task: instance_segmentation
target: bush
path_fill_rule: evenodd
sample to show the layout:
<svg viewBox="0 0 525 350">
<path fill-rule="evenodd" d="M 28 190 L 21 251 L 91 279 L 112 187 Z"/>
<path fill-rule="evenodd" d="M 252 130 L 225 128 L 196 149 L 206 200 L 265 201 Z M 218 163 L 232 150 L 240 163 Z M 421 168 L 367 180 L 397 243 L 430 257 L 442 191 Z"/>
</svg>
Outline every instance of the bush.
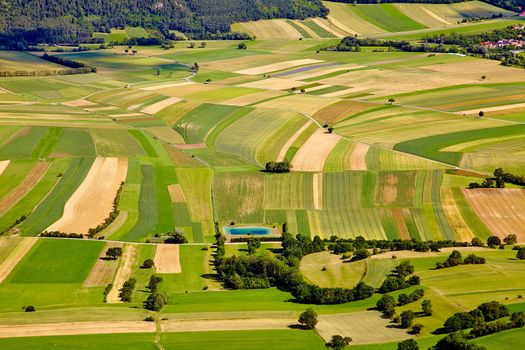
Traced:
<svg viewBox="0 0 525 350">
<path fill-rule="evenodd" d="M 525 247 L 520 247 L 518 250 L 516 257 L 516 258 L 521 260 L 525 260 Z"/>
<path fill-rule="evenodd" d="M 187 238 L 185 237 L 184 233 L 177 231 L 167 233 L 168 237 L 169 236 L 168 238 L 164 240 L 164 243 L 169 244 L 183 244 L 188 242 Z"/>
<path fill-rule="evenodd" d="M 155 320 L 156 319 L 152 316 L 147 316 L 144 320 L 144 321 L 149 322 L 154 322 Z"/>
<path fill-rule="evenodd" d="M 153 267 L 154 265 L 154 261 L 151 259 L 146 259 L 143 263 L 141 267 L 142 268 L 148 269 Z"/>
<path fill-rule="evenodd" d="M 419 350 L 419 347 L 417 343 L 414 339 L 408 339 L 398 343 L 398 345 L 397 350 Z"/>
<path fill-rule="evenodd" d="M 26 312 L 35 312 L 36 310 L 36 308 L 32 305 L 28 305 L 30 306 L 26 306 L 24 310 Z"/>
<path fill-rule="evenodd" d="M 421 333 L 421 329 L 422 330 L 424 326 L 420 324 L 413 324 L 410 331 L 411 334 L 416 334 L 416 335 Z"/>
</svg>

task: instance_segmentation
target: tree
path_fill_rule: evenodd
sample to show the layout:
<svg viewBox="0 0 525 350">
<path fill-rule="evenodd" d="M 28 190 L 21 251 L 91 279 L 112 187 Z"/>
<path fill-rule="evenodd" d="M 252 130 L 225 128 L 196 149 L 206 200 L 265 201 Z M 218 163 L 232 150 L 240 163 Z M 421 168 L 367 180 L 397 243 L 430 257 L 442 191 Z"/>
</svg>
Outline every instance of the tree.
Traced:
<svg viewBox="0 0 525 350">
<path fill-rule="evenodd" d="M 481 78 L 482 81 L 486 79 L 486 75 L 482 75 Z"/>
<path fill-rule="evenodd" d="M 510 234 L 504 238 L 503 242 L 508 245 L 513 245 L 517 243 L 517 235 L 515 234 Z"/>
<path fill-rule="evenodd" d="M 290 164 L 287 160 L 283 160 L 285 161 L 279 162 L 271 161 L 266 163 L 265 167 L 265 171 L 271 173 L 286 173 L 290 171 Z"/>
<path fill-rule="evenodd" d="M 410 332 L 412 334 L 420 334 L 422 329 L 423 329 L 424 326 L 420 324 L 415 324 L 413 325 L 412 326 Z"/>
<path fill-rule="evenodd" d="M 419 350 L 419 347 L 417 343 L 414 339 L 408 339 L 398 343 L 398 345 L 397 350 Z"/>
<path fill-rule="evenodd" d="M 152 268 L 154 265 L 154 261 L 151 259 L 146 259 L 143 263 L 141 267 L 144 268 Z"/>
<path fill-rule="evenodd" d="M 427 299 L 422 302 L 422 307 L 423 313 L 427 316 L 431 316 L 432 314 L 432 301 Z"/>
<path fill-rule="evenodd" d="M 484 245 L 480 238 L 476 237 L 474 237 L 471 242 L 471 246 L 482 247 Z"/>
<path fill-rule="evenodd" d="M 169 298 L 167 294 L 163 291 L 159 292 L 160 291 L 153 291 L 148 297 L 144 304 L 144 307 L 148 310 L 155 311 L 159 311 L 169 302 Z"/>
<path fill-rule="evenodd" d="M 24 310 L 26 312 L 35 312 L 36 310 L 36 308 L 32 305 L 28 305 L 30 306 L 26 306 Z"/>
<path fill-rule="evenodd" d="M 161 72 L 159 68 L 157 68 L 156 71 L 156 76 L 160 76 L 160 72 Z"/>
<path fill-rule="evenodd" d="M 242 43 L 244 42 L 240 43 L 239 43 L 237 47 L 238 49 L 245 50 L 247 49 L 247 47 L 246 43 Z"/>
<path fill-rule="evenodd" d="M 395 98 L 391 98 L 393 97 L 389 98 L 388 103 L 391 104 L 395 103 L 396 99 L 395 101 Z"/>
<path fill-rule="evenodd" d="M 168 237 L 169 236 L 168 238 L 164 240 L 164 243 L 169 244 L 183 244 L 188 242 L 187 238 L 185 237 L 184 233 L 177 231 L 167 233 Z"/>
<path fill-rule="evenodd" d="M 525 313 L 521 312 L 516 312 L 511 314 L 510 320 L 514 328 L 519 328 L 525 326 Z"/>
<path fill-rule="evenodd" d="M 384 315 L 388 317 L 392 317 L 394 313 L 394 309 L 396 305 L 395 299 L 390 295 L 389 294 L 385 294 L 376 302 L 376 307 L 379 311 L 383 312 Z"/>
<path fill-rule="evenodd" d="M 364 259 L 368 258 L 370 254 L 367 249 L 359 249 L 355 251 L 353 255 L 353 259 L 351 259 L 355 261 Z"/>
<path fill-rule="evenodd" d="M 518 250 L 516 257 L 516 258 L 521 260 L 525 260 L 525 247 L 520 247 Z"/>
<path fill-rule="evenodd" d="M 472 343 L 467 343 L 465 336 L 462 332 L 457 332 L 459 333 L 454 333 L 450 334 L 438 341 L 437 345 L 432 349 L 439 350 L 459 350 L 457 349 L 466 350 L 486 350 L 486 347 L 482 346 Z"/>
<path fill-rule="evenodd" d="M 328 133 L 332 134 L 331 133 L 333 132 L 334 128 L 330 126 L 330 127 L 327 128 Z"/>
<path fill-rule="evenodd" d="M 333 336 L 332 336 L 331 340 L 324 345 L 328 348 L 330 348 L 336 350 L 342 350 L 352 342 L 352 338 L 348 337 L 344 337 L 340 335 L 335 335 Z"/>
<path fill-rule="evenodd" d="M 501 239 L 498 237 L 496 236 L 492 236 L 487 239 L 487 245 L 491 248 L 495 248 L 497 246 L 501 245 Z"/>
<path fill-rule="evenodd" d="M 110 247 L 112 248 L 108 248 L 106 252 L 106 256 L 108 259 L 115 260 L 122 255 L 122 248 L 120 247 Z"/>
<path fill-rule="evenodd" d="M 198 47 L 202 48 L 206 48 L 207 44 L 206 42 L 201 42 L 200 46 Z"/>
<path fill-rule="evenodd" d="M 407 311 L 402 312 L 400 316 L 400 326 L 403 328 L 409 328 L 412 324 L 415 318 L 415 316 L 414 312 L 410 310 L 405 310 Z"/>
<path fill-rule="evenodd" d="M 318 316 L 316 312 L 311 308 L 309 308 L 300 314 L 298 321 L 304 328 L 309 329 L 314 329 L 318 322 L 317 316 Z"/>
<path fill-rule="evenodd" d="M 479 117 L 482 117 L 486 114 L 482 111 L 480 111 L 478 114 Z"/>
<path fill-rule="evenodd" d="M 250 238 L 247 243 L 248 248 L 248 252 L 250 255 L 254 255 L 256 253 L 257 249 L 261 247 L 261 243 L 259 239 L 255 238 Z"/>
</svg>

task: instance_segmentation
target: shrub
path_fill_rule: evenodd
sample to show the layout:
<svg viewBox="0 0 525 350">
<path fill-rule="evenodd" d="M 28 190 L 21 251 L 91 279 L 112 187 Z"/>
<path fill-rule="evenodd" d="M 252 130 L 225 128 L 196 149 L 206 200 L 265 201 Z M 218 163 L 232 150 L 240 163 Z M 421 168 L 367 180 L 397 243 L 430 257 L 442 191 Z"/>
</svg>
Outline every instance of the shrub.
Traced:
<svg viewBox="0 0 525 350">
<path fill-rule="evenodd" d="M 36 310 L 36 308 L 32 305 L 28 305 L 30 306 L 26 306 L 24 310 L 26 312 L 35 312 Z"/>
<path fill-rule="evenodd" d="M 417 343 L 414 339 L 408 339 L 398 343 L 397 350 L 419 350 L 419 347 Z"/>
<path fill-rule="evenodd" d="M 516 258 L 521 260 L 525 260 L 525 247 L 520 247 L 518 250 L 516 257 Z"/>
<path fill-rule="evenodd" d="M 151 259 L 146 259 L 143 263 L 141 267 L 142 268 L 148 269 L 153 267 L 154 265 L 154 261 Z"/>
</svg>

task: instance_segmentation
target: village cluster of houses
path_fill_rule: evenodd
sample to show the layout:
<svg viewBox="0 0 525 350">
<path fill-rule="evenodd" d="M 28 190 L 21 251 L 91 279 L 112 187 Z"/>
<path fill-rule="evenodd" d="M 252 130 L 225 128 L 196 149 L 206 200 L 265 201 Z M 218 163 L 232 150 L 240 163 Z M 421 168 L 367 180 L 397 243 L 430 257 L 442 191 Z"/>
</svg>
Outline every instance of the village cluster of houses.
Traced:
<svg viewBox="0 0 525 350">
<path fill-rule="evenodd" d="M 525 47 L 525 40 L 505 39 L 503 39 L 496 42 L 491 41 L 481 42 L 481 45 L 485 47 L 490 49 L 495 48 L 509 46 L 513 46 L 517 48 L 521 48 Z"/>
</svg>

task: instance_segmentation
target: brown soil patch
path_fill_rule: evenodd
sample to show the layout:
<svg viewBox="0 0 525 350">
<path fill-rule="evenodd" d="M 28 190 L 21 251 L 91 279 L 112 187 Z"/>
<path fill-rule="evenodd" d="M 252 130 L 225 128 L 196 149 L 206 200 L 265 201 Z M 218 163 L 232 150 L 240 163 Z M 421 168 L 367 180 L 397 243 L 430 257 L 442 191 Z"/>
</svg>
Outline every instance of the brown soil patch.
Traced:
<svg viewBox="0 0 525 350">
<path fill-rule="evenodd" d="M 297 323 L 297 319 L 285 318 L 281 319 L 277 318 L 261 318 L 257 319 L 238 319 L 216 320 L 170 320 L 161 322 L 161 327 L 163 332 L 184 332 L 207 331 L 247 330 L 283 329 L 287 329 L 289 326 Z"/>
<path fill-rule="evenodd" d="M 341 120 L 354 114 L 361 112 L 370 108 L 375 105 L 365 102 L 353 101 L 349 101 L 343 100 L 330 105 L 323 108 L 316 112 L 313 116 L 318 120 L 322 122 L 332 123 L 336 123 Z"/>
<path fill-rule="evenodd" d="M 93 164 L 88 174 L 82 183 L 65 205 L 63 216 L 46 230 L 50 231 L 54 231 L 82 233 L 87 233 L 89 229 L 95 227 L 101 223 L 106 219 L 113 209 L 113 202 L 121 183 L 125 180 L 127 173 L 127 159 L 122 159 L 110 157 L 98 157 Z"/>
<path fill-rule="evenodd" d="M 0 263 L 0 283 L 3 282 L 20 261 L 29 251 L 37 241 L 37 238 L 32 237 L 30 238 L 24 238 L 14 249 L 3 262 Z"/>
<path fill-rule="evenodd" d="M 90 272 L 90 273 L 84 282 L 83 287 L 91 287 L 106 286 L 112 282 L 115 276 L 116 271 L 118 266 L 118 260 L 110 260 L 104 259 L 107 249 L 117 247 L 122 247 L 124 243 L 116 242 L 108 242 L 105 246 L 100 255 L 97 261 Z"/>
<path fill-rule="evenodd" d="M 176 97 L 172 97 L 153 104 L 141 110 L 141 112 L 148 114 L 152 114 L 153 115 L 170 106 L 182 100 L 182 99 Z"/>
<path fill-rule="evenodd" d="M 0 325 L 0 338 L 26 337 L 35 336 L 49 336 L 70 335 L 93 334 L 133 333 L 152 333 L 156 331 L 154 322 L 134 321 L 99 321 L 97 322 L 75 322 L 67 323 L 45 324 L 13 325 Z"/>
<path fill-rule="evenodd" d="M 397 186 L 399 179 L 393 174 L 388 174 L 382 188 L 382 201 L 383 203 L 388 205 L 393 203 L 396 202 L 397 198 Z"/>
<path fill-rule="evenodd" d="M 283 161 L 286 154 L 288 150 L 291 146 L 300 136 L 313 122 L 312 120 L 308 120 L 301 128 L 297 130 L 283 146 L 280 151 L 277 157 L 277 162 L 279 162 Z"/>
<path fill-rule="evenodd" d="M 4 197 L 0 201 L 0 214 L 4 213 L 10 208 L 17 203 L 37 184 L 47 171 L 49 169 L 50 163 L 46 162 L 38 162 L 32 169 L 26 178 L 15 188 Z M 2 172 L 0 168 L 0 174 Z"/>
<path fill-rule="evenodd" d="M 311 171 L 322 172 L 327 158 L 330 153 L 342 137 L 340 135 L 327 133 L 322 129 L 318 129 L 303 145 L 297 152 L 292 161 L 292 169 L 296 171 Z"/>
<path fill-rule="evenodd" d="M 518 243 L 525 243 L 525 190 L 517 189 L 472 189 L 470 190 L 464 189 L 463 193 L 476 212 L 491 231 L 494 234 L 501 238 L 503 238 L 510 234 L 516 234 L 518 238 Z"/>
<path fill-rule="evenodd" d="M 108 294 L 106 300 L 107 303 L 120 303 L 119 292 L 125 282 L 131 277 L 132 271 L 133 266 L 137 258 L 138 254 L 138 249 L 137 245 L 131 244 L 126 244 L 124 248 L 123 254 L 119 260 L 119 266 L 114 278 L 113 282 L 113 286 L 111 290 Z"/>
<path fill-rule="evenodd" d="M 186 201 L 183 190 L 180 184 L 173 184 L 168 186 L 168 190 L 170 195 L 171 201 L 174 203 L 185 203 Z"/>
<path fill-rule="evenodd" d="M 350 156 L 349 163 L 351 164 L 349 165 L 351 170 L 367 170 L 366 157 L 367 153 L 369 149 L 369 145 L 367 144 L 361 143 L 357 143 Z"/>
<path fill-rule="evenodd" d="M 181 273 L 181 268 L 179 256 L 179 244 L 160 244 L 156 246 L 156 250 L 154 260 L 155 265 L 157 273 Z"/>
<path fill-rule="evenodd" d="M 406 225 L 404 217 L 404 212 L 402 208 L 393 208 L 392 210 L 392 214 L 397 227 L 400 234 L 400 239 L 404 240 L 408 240 L 411 239 L 410 234 Z"/>
<path fill-rule="evenodd" d="M 5 161 L 0 161 L 0 176 L 3 173 L 9 164 L 10 162 L 10 160 L 3 160 Z"/>
<path fill-rule="evenodd" d="M 321 337 L 327 341 L 335 334 L 351 337 L 353 339 L 352 344 L 364 344 L 383 343 L 399 341 L 410 337 L 405 330 L 399 328 L 389 327 L 391 321 L 382 317 L 380 312 L 374 311 L 364 311 L 342 314 L 319 315 L 319 324 L 315 327 Z"/>
</svg>

